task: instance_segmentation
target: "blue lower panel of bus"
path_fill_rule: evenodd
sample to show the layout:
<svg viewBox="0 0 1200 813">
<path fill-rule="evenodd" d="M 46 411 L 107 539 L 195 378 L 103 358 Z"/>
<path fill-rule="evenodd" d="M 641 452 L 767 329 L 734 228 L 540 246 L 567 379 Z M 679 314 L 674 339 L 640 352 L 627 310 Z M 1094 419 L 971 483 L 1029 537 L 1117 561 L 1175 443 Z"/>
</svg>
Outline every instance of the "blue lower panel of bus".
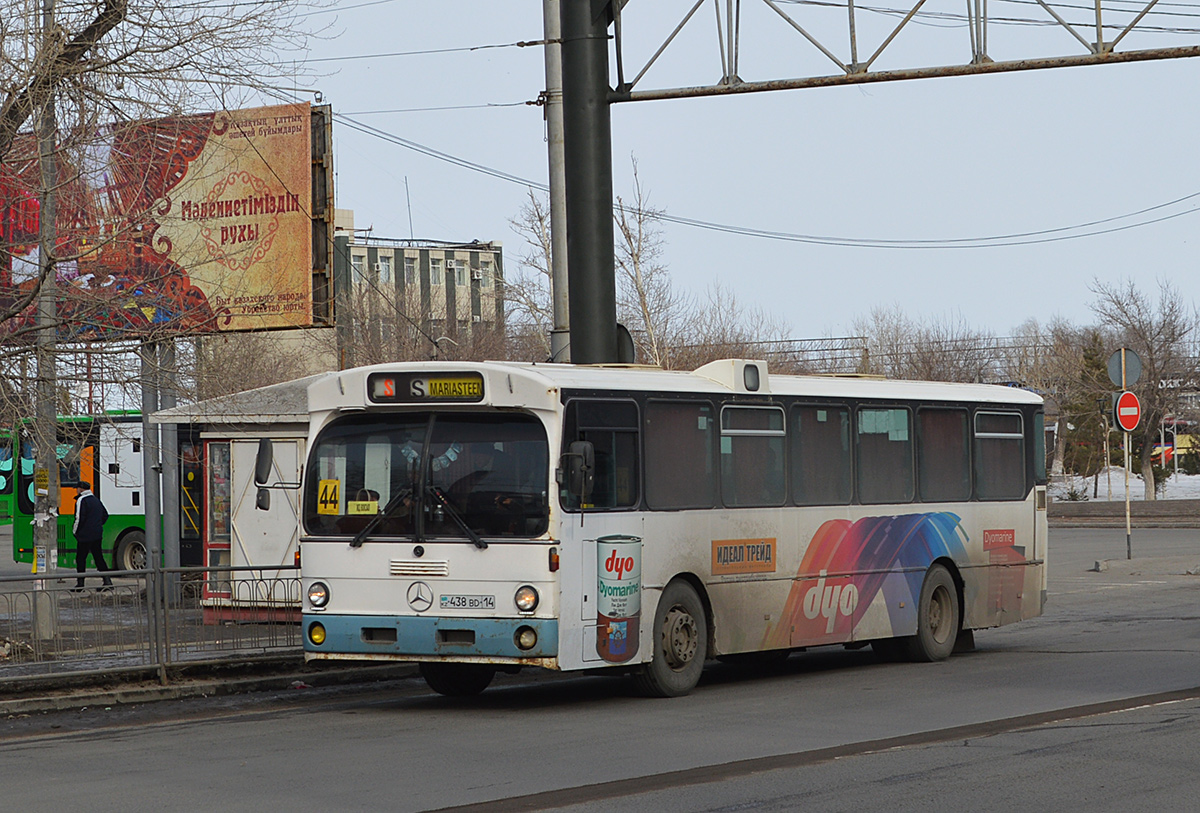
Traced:
<svg viewBox="0 0 1200 813">
<path fill-rule="evenodd" d="M 348 653 L 404 656 L 450 655 L 526 658 L 556 657 L 557 653 L 558 623 L 556 619 L 525 618 L 486 619 L 475 618 L 413 617 L 305 614 L 303 618 L 305 651 L 333 654 Z M 526 628 L 531 629 L 537 636 L 536 644 L 530 649 L 518 649 L 516 642 L 517 632 Z M 317 622 L 325 628 L 325 640 L 319 645 L 312 643 L 310 629 Z"/>
</svg>

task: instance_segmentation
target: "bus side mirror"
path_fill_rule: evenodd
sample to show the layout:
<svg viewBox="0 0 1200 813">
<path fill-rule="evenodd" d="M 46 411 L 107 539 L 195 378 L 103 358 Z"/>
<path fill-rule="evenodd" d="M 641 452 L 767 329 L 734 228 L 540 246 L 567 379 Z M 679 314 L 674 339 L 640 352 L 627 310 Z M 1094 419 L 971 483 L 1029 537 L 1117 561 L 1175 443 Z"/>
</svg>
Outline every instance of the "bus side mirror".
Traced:
<svg viewBox="0 0 1200 813">
<path fill-rule="evenodd" d="M 270 477 L 273 464 L 273 446 L 271 438 L 261 438 L 256 458 L 254 482 L 258 486 L 266 485 Z M 261 491 L 259 501 L 261 503 Z"/>
<path fill-rule="evenodd" d="M 569 492 L 578 499 L 581 504 L 589 502 L 594 486 L 595 465 L 593 444 L 588 441 L 574 441 L 569 444 L 567 456 L 568 486 Z"/>
<path fill-rule="evenodd" d="M 260 487 L 257 491 L 256 498 L 256 510 L 270 511 L 271 498 L 269 489 Z"/>
</svg>

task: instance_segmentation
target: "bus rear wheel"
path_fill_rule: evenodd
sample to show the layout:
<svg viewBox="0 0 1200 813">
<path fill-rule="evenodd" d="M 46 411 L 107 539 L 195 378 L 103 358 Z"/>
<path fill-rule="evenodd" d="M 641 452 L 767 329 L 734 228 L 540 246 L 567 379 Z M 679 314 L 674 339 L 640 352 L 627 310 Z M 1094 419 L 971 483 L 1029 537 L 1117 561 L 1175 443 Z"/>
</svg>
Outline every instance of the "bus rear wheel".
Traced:
<svg viewBox="0 0 1200 813">
<path fill-rule="evenodd" d="M 117 546 L 114 558 L 114 568 L 118 570 L 141 570 L 146 568 L 147 560 L 145 536 L 142 531 L 133 531 L 121 538 Z"/>
<path fill-rule="evenodd" d="M 706 659 L 708 632 L 704 607 L 694 588 L 686 582 L 677 580 L 668 584 L 659 600 L 652 629 L 653 659 L 641 667 L 634 677 L 637 690 L 645 696 L 662 697 L 685 696 L 697 684 Z"/>
<path fill-rule="evenodd" d="M 419 664 L 420 672 L 430 689 L 442 695 L 456 697 L 475 696 L 484 691 L 490 684 L 496 672 L 495 666 L 477 664 L 442 663 L 423 662 Z"/>
<path fill-rule="evenodd" d="M 948 570 L 943 565 L 933 565 L 927 573 L 922 586 L 918 609 L 917 634 L 908 640 L 908 655 L 911 660 L 921 662 L 944 661 L 953 652 L 959 630 L 961 614 L 956 583 Z"/>
</svg>

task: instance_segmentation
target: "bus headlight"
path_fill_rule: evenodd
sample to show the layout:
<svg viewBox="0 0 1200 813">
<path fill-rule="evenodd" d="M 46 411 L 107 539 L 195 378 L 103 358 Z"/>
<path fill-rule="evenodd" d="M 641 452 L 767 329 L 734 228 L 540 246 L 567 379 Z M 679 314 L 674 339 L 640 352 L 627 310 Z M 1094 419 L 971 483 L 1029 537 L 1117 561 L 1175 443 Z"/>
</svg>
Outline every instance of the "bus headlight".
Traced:
<svg viewBox="0 0 1200 813">
<path fill-rule="evenodd" d="M 311 643 L 320 646 L 326 639 L 326 631 L 324 627 L 321 623 L 317 622 L 310 625 L 308 632 L 308 636 Z"/>
<path fill-rule="evenodd" d="M 514 636 L 514 641 L 519 650 L 526 651 L 533 649 L 537 644 L 538 637 L 535 630 L 526 626 L 521 626 L 516 632 Z"/>
<path fill-rule="evenodd" d="M 532 585 L 524 585 L 517 589 L 514 598 L 515 604 L 518 610 L 522 612 L 531 612 L 535 610 L 539 602 L 539 596 L 537 591 Z"/>
<path fill-rule="evenodd" d="M 319 581 L 315 581 L 309 586 L 307 595 L 310 605 L 314 607 L 323 607 L 328 603 L 329 597 L 329 591 L 327 585 Z"/>
</svg>

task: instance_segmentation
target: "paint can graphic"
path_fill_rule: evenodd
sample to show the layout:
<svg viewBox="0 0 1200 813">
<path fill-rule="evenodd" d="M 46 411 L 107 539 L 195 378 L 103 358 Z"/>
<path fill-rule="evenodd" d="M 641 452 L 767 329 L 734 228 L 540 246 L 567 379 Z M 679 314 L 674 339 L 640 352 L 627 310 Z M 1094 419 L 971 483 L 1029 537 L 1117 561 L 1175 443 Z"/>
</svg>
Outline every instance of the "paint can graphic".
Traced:
<svg viewBox="0 0 1200 813">
<path fill-rule="evenodd" d="M 613 664 L 629 661 L 638 652 L 641 602 L 641 537 L 625 535 L 611 535 L 597 538 L 597 570 L 598 578 L 597 621 L 597 651 L 601 658 Z"/>
</svg>

